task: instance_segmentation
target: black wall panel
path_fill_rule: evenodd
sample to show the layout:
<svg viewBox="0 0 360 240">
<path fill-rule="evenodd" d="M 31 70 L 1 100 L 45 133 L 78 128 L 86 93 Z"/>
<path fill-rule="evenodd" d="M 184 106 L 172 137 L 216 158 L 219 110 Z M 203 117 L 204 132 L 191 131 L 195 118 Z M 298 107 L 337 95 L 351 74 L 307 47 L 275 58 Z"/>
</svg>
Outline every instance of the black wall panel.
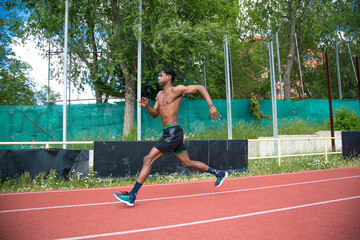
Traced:
<svg viewBox="0 0 360 240">
<path fill-rule="evenodd" d="M 0 163 L 1 179 L 4 180 L 8 177 L 13 178 L 21 176 L 25 171 L 29 172 L 30 176 L 34 177 L 42 172 L 49 174 L 50 170 L 53 169 L 61 176 L 67 177 L 72 171 L 82 173 L 87 175 L 89 171 L 89 151 L 85 150 L 40 149 L 32 150 L 0 150 Z"/>
<path fill-rule="evenodd" d="M 94 142 L 94 169 L 99 177 L 105 177 L 111 176 L 115 177 L 123 177 L 127 175 L 133 176 L 140 172 L 144 156 L 146 156 L 155 144 L 153 141 L 126 141 L 122 142 Z M 247 140 L 210 140 L 206 141 L 185 141 L 184 143 L 188 151 L 190 159 L 204 162 L 208 165 L 221 170 L 230 170 L 247 169 L 248 163 Z M 162 174 L 180 172 L 185 172 L 190 170 L 184 168 L 174 154 L 166 154 L 154 162 L 152 169 L 152 174 L 157 173 Z"/>
<path fill-rule="evenodd" d="M 356 156 L 360 156 L 360 132 L 341 132 L 342 138 L 342 145 L 343 157 L 346 158 Z"/>
</svg>

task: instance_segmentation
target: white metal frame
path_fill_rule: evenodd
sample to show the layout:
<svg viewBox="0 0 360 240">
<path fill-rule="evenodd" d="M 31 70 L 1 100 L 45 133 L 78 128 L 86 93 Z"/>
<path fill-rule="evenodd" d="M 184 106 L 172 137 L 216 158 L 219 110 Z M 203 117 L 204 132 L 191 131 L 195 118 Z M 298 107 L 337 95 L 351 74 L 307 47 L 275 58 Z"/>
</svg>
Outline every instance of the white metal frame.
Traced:
<svg viewBox="0 0 360 240">
<path fill-rule="evenodd" d="M 249 139 L 248 142 L 254 142 L 269 141 L 273 141 L 273 142 L 277 141 L 277 155 L 275 156 L 252 157 L 251 157 L 247 160 L 264 159 L 277 158 L 279 166 L 281 165 L 281 158 L 288 157 L 306 156 L 319 155 L 325 155 L 325 159 L 327 163 L 328 159 L 328 155 L 333 154 L 341 154 L 342 152 L 343 151 L 337 152 L 329 152 L 327 148 L 327 140 L 336 139 L 341 139 L 341 137 L 318 137 L 314 138 L 287 138 L 267 139 Z M 280 150 L 281 148 L 281 141 L 295 141 L 297 140 L 324 140 L 324 146 L 325 152 L 319 153 L 306 153 L 300 154 L 282 155 Z"/>
</svg>

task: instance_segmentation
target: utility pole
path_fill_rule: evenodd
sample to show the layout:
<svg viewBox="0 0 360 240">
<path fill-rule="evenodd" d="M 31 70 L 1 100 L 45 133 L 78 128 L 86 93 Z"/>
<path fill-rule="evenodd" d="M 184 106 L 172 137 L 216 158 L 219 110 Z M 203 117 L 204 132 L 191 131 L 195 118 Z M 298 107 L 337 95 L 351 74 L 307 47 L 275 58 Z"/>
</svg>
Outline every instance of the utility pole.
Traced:
<svg viewBox="0 0 360 240">
<path fill-rule="evenodd" d="M 335 140 L 333 139 L 334 137 L 334 131 L 333 114 L 332 102 L 331 89 L 330 75 L 329 71 L 328 54 L 326 51 L 325 54 L 326 70 L 327 80 L 328 92 L 329 106 L 330 118 L 331 136 L 332 137 L 331 141 L 332 145 L 332 149 L 335 150 Z"/>
</svg>

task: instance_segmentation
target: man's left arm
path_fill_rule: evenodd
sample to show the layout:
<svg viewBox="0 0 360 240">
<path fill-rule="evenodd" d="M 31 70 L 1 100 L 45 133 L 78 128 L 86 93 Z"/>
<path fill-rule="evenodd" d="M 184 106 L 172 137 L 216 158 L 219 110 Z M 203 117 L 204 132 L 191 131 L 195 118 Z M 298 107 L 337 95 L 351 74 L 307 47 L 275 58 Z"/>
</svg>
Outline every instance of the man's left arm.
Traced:
<svg viewBox="0 0 360 240">
<path fill-rule="evenodd" d="M 216 120 L 214 121 L 220 120 L 221 115 L 217 112 L 217 110 L 213 104 L 210 96 L 208 92 L 204 86 L 200 85 L 190 85 L 186 86 L 182 85 L 179 85 L 175 88 L 182 94 L 191 94 L 198 93 L 200 92 L 208 104 L 209 106 L 209 113 L 213 121 Z"/>
</svg>

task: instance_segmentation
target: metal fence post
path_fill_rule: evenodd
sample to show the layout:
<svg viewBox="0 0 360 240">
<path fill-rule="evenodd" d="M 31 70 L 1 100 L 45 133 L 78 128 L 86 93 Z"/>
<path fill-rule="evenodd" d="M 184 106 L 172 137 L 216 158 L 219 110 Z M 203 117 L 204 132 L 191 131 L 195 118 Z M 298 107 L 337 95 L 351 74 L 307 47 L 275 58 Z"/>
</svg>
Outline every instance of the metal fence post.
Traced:
<svg viewBox="0 0 360 240">
<path fill-rule="evenodd" d="M 324 143 L 325 147 L 325 162 L 328 162 L 327 147 L 327 143 L 325 138 L 324 141 L 325 145 Z"/>
<path fill-rule="evenodd" d="M 280 139 L 277 139 L 278 143 L 278 152 L 277 150 L 278 154 L 278 163 L 280 167 L 281 165 L 281 161 L 280 146 Z"/>
</svg>

